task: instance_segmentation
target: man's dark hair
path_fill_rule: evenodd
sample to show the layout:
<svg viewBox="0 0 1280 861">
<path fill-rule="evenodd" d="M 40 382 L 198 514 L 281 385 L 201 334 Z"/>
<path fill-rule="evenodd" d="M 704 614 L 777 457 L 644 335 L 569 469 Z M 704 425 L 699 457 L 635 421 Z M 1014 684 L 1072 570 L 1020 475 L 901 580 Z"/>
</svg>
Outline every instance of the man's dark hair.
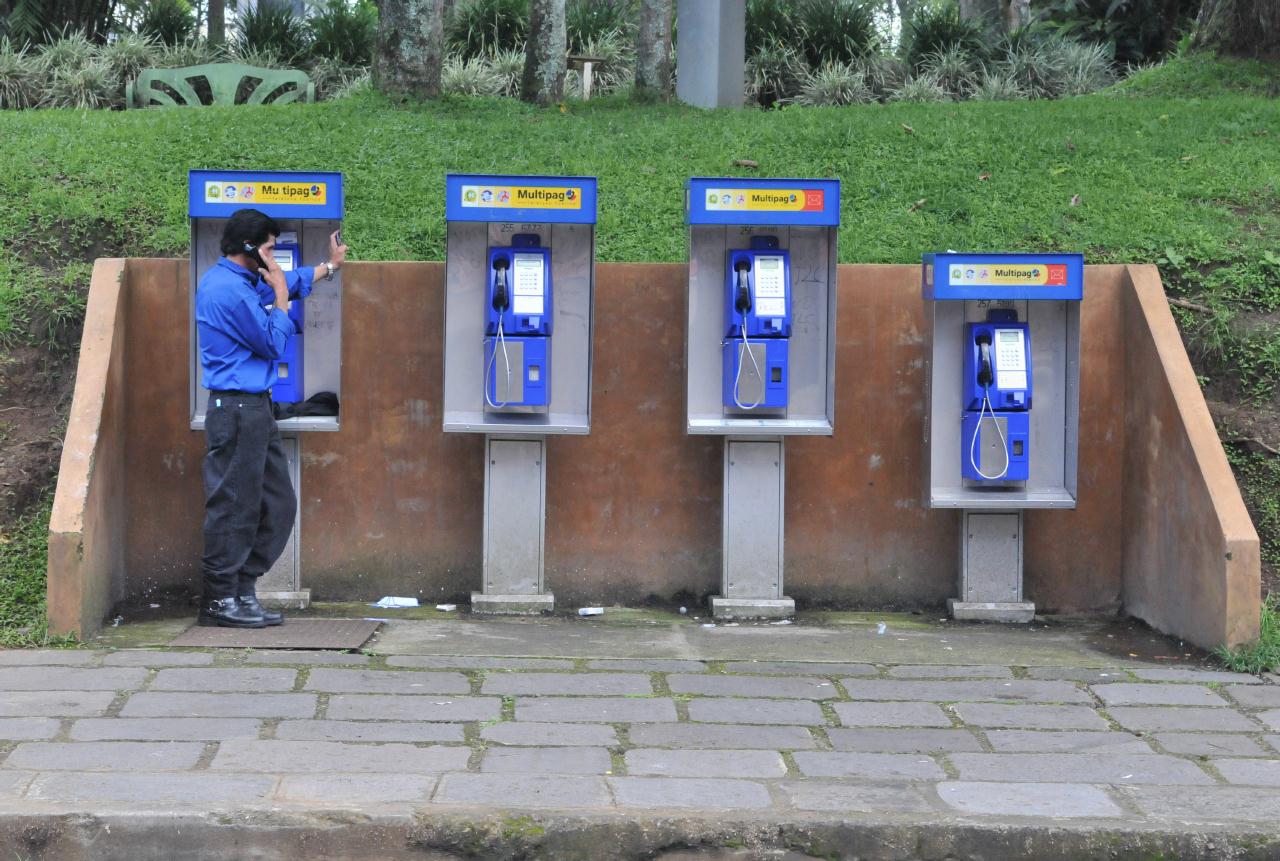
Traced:
<svg viewBox="0 0 1280 861">
<path fill-rule="evenodd" d="M 245 252 L 245 242 L 257 247 L 273 236 L 279 236 L 280 229 L 276 221 L 258 210 L 245 208 L 235 211 L 226 223 L 221 241 L 220 249 L 223 255 L 231 255 Z"/>
</svg>

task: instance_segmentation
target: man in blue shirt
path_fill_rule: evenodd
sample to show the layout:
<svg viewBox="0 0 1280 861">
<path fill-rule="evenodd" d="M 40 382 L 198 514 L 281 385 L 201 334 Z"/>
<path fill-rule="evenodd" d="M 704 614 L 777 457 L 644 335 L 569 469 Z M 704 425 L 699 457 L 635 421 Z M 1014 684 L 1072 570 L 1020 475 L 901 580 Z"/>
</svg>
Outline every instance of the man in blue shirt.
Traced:
<svg viewBox="0 0 1280 861">
<path fill-rule="evenodd" d="M 273 409 L 270 389 L 277 381 L 277 364 L 296 329 L 288 313 L 291 301 L 306 299 L 316 278 L 331 278 L 345 261 L 347 250 L 336 231 L 330 238 L 329 261 L 317 267 L 283 272 L 271 254 L 281 230 L 273 219 L 254 209 L 241 209 L 232 214 L 225 227 L 220 247 L 223 257 L 201 277 L 196 294 L 196 319 L 204 386 L 210 391 L 205 426 L 208 451 L 202 466 L 205 494 L 203 578 L 204 590 L 198 621 L 199 625 L 255 628 L 283 623 L 282 614 L 263 610 L 256 597 L 256 580 L 276 562 L 287 543 L 295 520 L 297 503 Z"/>
</svg>

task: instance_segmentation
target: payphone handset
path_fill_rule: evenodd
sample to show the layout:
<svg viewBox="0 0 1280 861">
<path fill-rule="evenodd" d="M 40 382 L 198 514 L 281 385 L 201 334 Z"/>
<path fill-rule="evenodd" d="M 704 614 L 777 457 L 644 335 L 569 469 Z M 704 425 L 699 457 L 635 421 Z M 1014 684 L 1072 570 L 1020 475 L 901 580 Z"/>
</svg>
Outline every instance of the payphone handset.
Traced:
<svg viewBox="0 0 1280 861">
<path fill-rule="evenodd" d="M 790 257 L 788 251 L 780 249 L 777 236 L 762 235 L 752 237 L 749 249 L 731 249 L 727 254 L 724 311 L 724 405 L 746 411 L 763 407 L 771 409 L 784 408 L 787 403 L 787 340 L 791 334 L 791 296 Z"/>
<path fill-rule="evenodd" d="M 963 471 L 967 477 L 984 481 L 1026 480 L 1027 414 L 1032 405 L 1030 334 L 1027 323 L 1018 321 L 1016 312 L 1009 309 L 996 309 L 989 312 L 987 321 L 967 324 L 963 393 L 968 461 Z M 985 452 L 993 447 L 982 439 L 984 427 L 988 433 L 993 429 L 999 440 L 1003 463 L 998 472 L 993 474 L 983 470 L 984 457 L 979 457 L 979 446 Z"/>
<path fill-rule="evenodd" d="M 514 234 L 511 246 L 495 246 L 488 249 L 485 315 L 485 403 L 491 409 L 547 405 L 549 342 L 552 331 L 553 292 L 550 249 L 542 247 L 538 234 Z"/>
<path fill-rule="evenodd" d="M 272 389 L 272 399 L 280 403 L 297 403 L 306 399 L 303 389 L 303 332 L 305 324 L 305 312 L 304 303 L 301 299 L 291 301 L 288 315 L 294 326 L 294 334 L 287 340 L 284 353 L 277 364 L 278 381 Z M 296 232 L 286 231 L 279 236 L 272 250 L 273 261 L 284 272 L 293 272 L 300 266 L 300 252 Z M 253 253 L 258 254 L 256 247 Z"/>
</svg>

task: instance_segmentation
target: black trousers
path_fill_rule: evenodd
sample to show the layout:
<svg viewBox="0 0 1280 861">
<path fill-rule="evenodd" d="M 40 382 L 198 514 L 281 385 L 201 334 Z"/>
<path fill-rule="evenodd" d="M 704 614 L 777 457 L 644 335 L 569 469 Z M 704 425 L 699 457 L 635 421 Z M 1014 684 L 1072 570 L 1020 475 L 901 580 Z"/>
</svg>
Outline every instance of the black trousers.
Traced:
<svg viewBox="0 0 1280 861">
<path fill-rule="evenodd" d="M 256 580 L 274 564 L 286 546 L 296 518 L 297 502 L 270 397 L 266 395 L 237 395 L 211 393 L 206 416 L 205 431 L 208 450 L 202 466 L 205 494 L 204 545 L 203 568 L 205 599 L 255 595 Z"/>
</svg>

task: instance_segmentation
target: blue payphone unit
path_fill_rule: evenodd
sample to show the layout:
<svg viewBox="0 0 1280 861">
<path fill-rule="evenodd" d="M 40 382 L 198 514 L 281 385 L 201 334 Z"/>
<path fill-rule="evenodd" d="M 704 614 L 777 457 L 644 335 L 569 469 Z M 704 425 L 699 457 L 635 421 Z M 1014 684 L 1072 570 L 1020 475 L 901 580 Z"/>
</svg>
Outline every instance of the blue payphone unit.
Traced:
<svg viewBox="0 0 1280 861">
<path fill-rule="evenodd" d="M 753 236 L 750 248 L 730 250 L 727 254 L 724 311 L 724 342 L 722 348 L 723 402 L 725 407 L 745 410 L 786 408 L 788 387 L 788 347 L 792 329 L 790 260 L 789 251 L 780 249 L 777 236 Z"/>
<path fill-rule="evenodd" d="M 537 234 L 515 234 L 510 246 L 489 247 L 484 313 L 485 403 L 490 410 L 501 410 L 517 407 L 546 407 L 550 402 L 550 371 L 553 299 L 550 249 L 542 246 Z"/>
<path fill-rule="evenodd" d="M 966 324 L 963 369 L 962 476 L 975 481 L 1026 481 L 1029 476 L 1029 414 L 1032 404 L 1032 385 L 1030 335 L 1027 323 L 1017 321 L 1017 312 L 1011 309 L 991 309 L 986 321 Z"/>
<path fill-rule="evenodd" d="M 304 348 L 305 302 L 300 299 L 290 300 L 288 315 L 294 325 L 295 333 L 287 340 L 284 352 L 277 364 L 278 379 L 272 390 L 272 399 L 279 403 L 297 403 L 305 400 L 304 373 Z M 281 234 L 273 248 L 273 260 L 283 272 L 291 272 L 299 267 L 299 248 L 296 232 L 289 231 Z"/>
</svg>

